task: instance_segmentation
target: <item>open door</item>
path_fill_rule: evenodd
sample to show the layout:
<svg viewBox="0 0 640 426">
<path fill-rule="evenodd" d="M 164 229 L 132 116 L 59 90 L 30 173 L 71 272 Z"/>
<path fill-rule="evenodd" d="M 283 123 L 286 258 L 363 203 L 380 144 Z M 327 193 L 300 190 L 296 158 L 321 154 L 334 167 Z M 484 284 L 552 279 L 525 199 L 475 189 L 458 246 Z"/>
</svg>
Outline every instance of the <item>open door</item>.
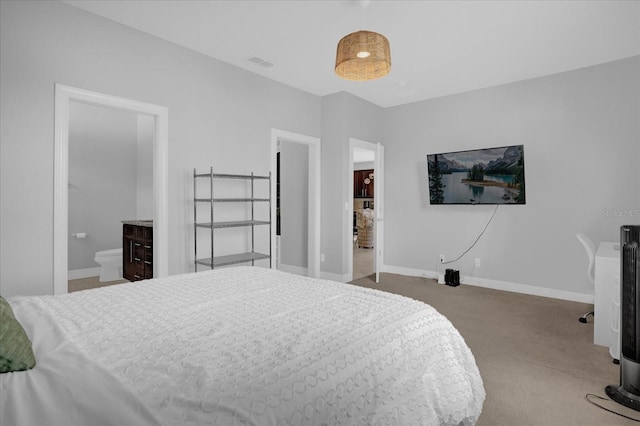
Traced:
<svg viewBox="0 0 640 426">
<path fill-rule="evenodd" d="M 374 164 L 375 175 L 374 184 L 374 192 L 376 199 L 374 204 L 375 220 L 375 245 L 374 243 L 375 257 L 374 261 L 375 267 L 375 282 L 380 283 L 380 274 L 383 263 L 383 247 L 384 225 L 384 148 L 380 143 L 376 143 L 376 152 Z"/>
</svg>

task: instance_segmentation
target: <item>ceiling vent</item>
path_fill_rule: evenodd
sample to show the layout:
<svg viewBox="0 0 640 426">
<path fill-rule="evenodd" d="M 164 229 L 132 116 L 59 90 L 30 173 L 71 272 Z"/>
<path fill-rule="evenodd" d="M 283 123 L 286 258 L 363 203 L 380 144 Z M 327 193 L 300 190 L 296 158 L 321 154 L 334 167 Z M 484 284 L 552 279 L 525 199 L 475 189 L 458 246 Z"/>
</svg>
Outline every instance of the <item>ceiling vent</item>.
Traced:
<svg viewBox="0 0 640 426">
<path fill-rule="evenodd" d="M 274 64 L 261 58 L 256 56 L 248 57 L 248 61 L 265 68 L 269 68 L 273 66 Z"/>
</svg>

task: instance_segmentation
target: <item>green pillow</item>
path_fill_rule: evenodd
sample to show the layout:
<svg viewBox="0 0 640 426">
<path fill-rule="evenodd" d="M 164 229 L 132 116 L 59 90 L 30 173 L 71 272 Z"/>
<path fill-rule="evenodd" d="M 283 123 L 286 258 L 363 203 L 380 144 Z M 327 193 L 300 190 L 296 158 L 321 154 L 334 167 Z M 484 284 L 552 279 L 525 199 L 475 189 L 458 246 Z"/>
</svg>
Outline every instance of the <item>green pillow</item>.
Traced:
<svg viewBox="0 0 640 426">
<path fill-rule="evenodd" d="M 0 373 L 19 371 L 30 369 L 35 366 L 35 358 L 33 352 L 31 343 L 25 331 L 14 315 L 10 305 L 1 295 L 0 297 Z"/>
</svg>

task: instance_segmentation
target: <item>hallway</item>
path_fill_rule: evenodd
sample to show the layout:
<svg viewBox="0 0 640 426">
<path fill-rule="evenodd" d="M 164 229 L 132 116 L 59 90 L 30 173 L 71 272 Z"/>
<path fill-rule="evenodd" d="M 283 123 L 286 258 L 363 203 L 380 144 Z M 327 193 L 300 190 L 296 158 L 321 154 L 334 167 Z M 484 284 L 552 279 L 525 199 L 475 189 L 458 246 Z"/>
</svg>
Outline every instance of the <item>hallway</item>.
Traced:
<svg viewBox="0 0 640 426">
<path fill-rule="evenodd" d="M 375 250 L 372 248 L 358 248 L 355 243 L 353 246 L 353 280 L 368 276 L 375 274 L 374 263 L 374 258 Z"/>
</svg>

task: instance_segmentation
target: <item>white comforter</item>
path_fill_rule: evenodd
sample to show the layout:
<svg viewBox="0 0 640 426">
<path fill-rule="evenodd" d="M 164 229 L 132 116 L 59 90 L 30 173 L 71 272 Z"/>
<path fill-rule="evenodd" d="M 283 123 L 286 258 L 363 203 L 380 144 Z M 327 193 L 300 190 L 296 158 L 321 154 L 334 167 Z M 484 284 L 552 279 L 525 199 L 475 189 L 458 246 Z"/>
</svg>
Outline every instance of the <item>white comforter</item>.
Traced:
<svg viewBox="0 0 640 426">
<path fill-rule="evenodd" d="M 325 280 L 314 280 L 263 268 L 238 267 L 138 282 L 60 296 L 14 298 L 9 301 L 34 344 L 37 366 L 31 371 L 0 375 L 0 424 L 46 425 L 149 424 L 188 425 L 441 425 L 474 424 L 481 413 L 485 392 L 473 355 L 453 325 L 429 305 L 396 295 Z"/>
</svg>

